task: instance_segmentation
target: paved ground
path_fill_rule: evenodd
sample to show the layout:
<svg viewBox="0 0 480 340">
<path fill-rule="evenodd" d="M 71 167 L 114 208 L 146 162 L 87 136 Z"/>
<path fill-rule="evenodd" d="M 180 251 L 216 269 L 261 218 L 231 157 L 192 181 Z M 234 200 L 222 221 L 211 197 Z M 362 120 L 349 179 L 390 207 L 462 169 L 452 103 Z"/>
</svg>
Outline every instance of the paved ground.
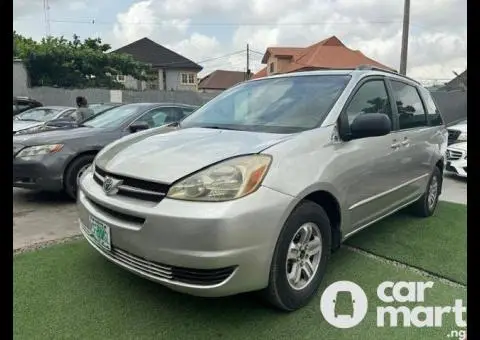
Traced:
<svg viewBox="0 0 480 340">
<path fill-rule="evenodd" d="M 59 194 L 33 192 L 14 188 L 13 191 L 13 250 L 26 247 L 39 243 L 47 242 L 72 236 L 79 234 L 75 204 L 63 195 Z M 467 204 L 467 184 L 466 180 L 450 177 L 446 177 L 444 184 L 444 192 L 441 199 L 448 201 Z"/>
</svg>

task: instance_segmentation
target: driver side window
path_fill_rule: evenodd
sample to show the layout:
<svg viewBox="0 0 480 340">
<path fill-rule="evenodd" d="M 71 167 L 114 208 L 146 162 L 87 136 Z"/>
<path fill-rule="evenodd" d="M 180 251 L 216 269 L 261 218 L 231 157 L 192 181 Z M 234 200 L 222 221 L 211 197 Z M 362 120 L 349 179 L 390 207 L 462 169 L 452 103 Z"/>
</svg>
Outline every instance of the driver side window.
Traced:
<svg viewBox="0 0 480 340">
<path fill-rule="evenodd" d="M 160 108 L 152 109 L 146 113 L 140 118 L 136 121 L 141 121 L 148 124 L 150 128 L 158 127 L 160 126 L 178 121 L 182 119 L 184 115 L 182 109 L 175 107 L 162 107 Z"/>
<path fill-rule="evenodd" d="M 391 108 L 389 99 L 385 84 L 383 80 L 373 80 L 365 83 L 360 87 L 349 104 L 346 109 L 346 114 L 348 118 L 348 124 L 351 125 L 354 119 L 361 114 L 370 113 L 383 113 L 389 116 L 389 117 L 393 122 Z"/>
</svg>

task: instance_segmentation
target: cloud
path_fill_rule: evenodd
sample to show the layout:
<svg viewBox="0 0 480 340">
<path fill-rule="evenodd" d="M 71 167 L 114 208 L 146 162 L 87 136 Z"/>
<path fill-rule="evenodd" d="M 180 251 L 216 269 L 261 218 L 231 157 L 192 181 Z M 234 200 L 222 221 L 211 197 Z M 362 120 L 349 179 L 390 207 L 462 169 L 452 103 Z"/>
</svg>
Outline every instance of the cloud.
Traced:
<svg viewBox="0 0 480 340">
<path fill-rule="evenodd" d="M 99 36 L 116 48 L 145 36 L 182 54 L 196 62 L 245 49 L 247 42 L 254 51 L 264 52 L 268 46 L 307 46 L 336 34 L 349 48 L 360 50 L 368 56 L 395 69 L 399 69 L 403 8 L 403 1 L 393 0 L 223 0 L 210 1 L 189 0 L 142 0 L 133 2 L 127 9 L 116 15 L 115 23 L 105 27 Z M 461 71 L 466 65 L 466 0 L 432 0 L 411 2 L 411 10 L 408 64 L 408 74 L 414 77 L 431 78 L 453 78 L 452 70 Z M 203 64 L 206 71 L 216 68 L 245 69 L 246 54 L 239 54 Z M 14 16 L 37 12 L 42 13 L 41 1 L 27 0 L 14 0 Z M 252 71 L 260 69 L 261 54 L 251 53 Z M 106 0 L 114 12 L 118 0 Z M 44 25 L 39 22 L 34 25 Z"/>
</svg>

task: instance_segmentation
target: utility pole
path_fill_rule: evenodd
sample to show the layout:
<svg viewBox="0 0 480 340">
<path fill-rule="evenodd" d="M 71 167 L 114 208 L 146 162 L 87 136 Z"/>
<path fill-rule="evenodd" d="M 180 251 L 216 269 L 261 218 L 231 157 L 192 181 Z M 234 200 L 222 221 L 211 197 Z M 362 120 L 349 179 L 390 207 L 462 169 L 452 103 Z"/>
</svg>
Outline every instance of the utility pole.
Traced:
<svg viewBox="0 0 480 340">
<path fill-rule="evenodd" d="M 250 67 L 249 63 L 250 65 L 249 54 L 249 45 L 247 42 L 246 54 L 247 52 L 246 65 L 246 75 L 245 80 L 249 80 L 250 78 Z"/>
<path fill-rule="evenodd" d="M 401 53 L 400 70 L 400 74 L 405 75 L 406 75 L 407 67 L 408 44 L 409 29 L 410 13 L 410 0 L 404 0 L 404 10 L 403 25 L 402 40 Z"/>
<path fill-rule="evenodd" d="M 46 37 L 49 37 L 50 35 L 50 26 L 49 11 L 50 9 L 48 0 L 43 0 L 44 19 L 45 21 L 45 29 Z"/>
</svg>

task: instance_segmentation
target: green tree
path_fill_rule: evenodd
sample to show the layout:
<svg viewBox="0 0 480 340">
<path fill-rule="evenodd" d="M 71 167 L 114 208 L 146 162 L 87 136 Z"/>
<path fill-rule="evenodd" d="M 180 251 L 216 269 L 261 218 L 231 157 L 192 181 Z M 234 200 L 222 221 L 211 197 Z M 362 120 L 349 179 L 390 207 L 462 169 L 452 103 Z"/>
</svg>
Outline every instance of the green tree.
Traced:
<svg viewBox="0 0 480 340">
<path fill-rule="evenodd" d="M 139 80 L 151 80 L 154 74 L 150 65 L 136 61 L 129 54 L 107 53 L 111 48 L 109 44 L 104 44 L 100 38 L 89 38 L 82 40 L 75 34 L 71 42 L 63 37 L 47 37 L 38 42 L 14 32 L 14 57 L 23 60 L 28 72 L 32 86 L 50 86 L 68 88 L 84 88 L 88 87 L 120 89 L 124 86 L 116 80 L 116 75 L 127 75 Z"/>
</svg>

